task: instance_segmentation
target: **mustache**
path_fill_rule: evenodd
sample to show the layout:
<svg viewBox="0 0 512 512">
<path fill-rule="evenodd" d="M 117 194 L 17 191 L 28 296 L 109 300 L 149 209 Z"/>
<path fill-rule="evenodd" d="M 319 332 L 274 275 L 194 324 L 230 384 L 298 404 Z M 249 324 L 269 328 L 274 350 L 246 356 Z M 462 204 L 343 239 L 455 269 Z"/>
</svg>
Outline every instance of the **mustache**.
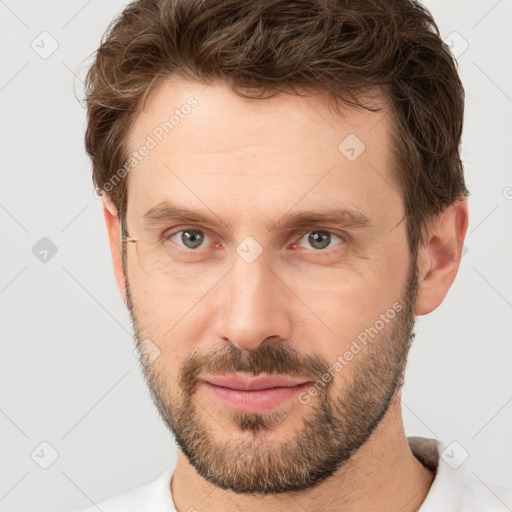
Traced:
<svg viewBox="0 0 512 512">
<path fill-rule="evenodd" d="M 245 372 L 256 376 L 260 374 L 275 374 L 296 377 L 305 377 L 311 380 L 317 380 L 330 369 L 328 363 L 318 355 L 301 354 L 295 349 L 285 344 L 265 340 L 254 350 L 250 351 L 241 349 L 232 345 L 228 345 L 214 352 L 195 353 L 186 360 L 182 368 L 180 380 L 183 389 L 189 389 L 195 385 L 200 374 L 205 373 L 216 375 L 232 374 L 238 372 Z"/>
</svg>

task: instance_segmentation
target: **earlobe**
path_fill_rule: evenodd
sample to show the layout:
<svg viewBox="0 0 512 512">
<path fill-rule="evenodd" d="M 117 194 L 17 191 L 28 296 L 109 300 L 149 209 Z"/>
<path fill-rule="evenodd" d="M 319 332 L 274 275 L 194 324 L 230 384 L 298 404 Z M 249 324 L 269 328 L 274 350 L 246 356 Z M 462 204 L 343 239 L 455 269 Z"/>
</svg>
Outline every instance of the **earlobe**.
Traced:
<svg viewBox="0 0 512 512">
<path fill-rule="evenodd" d="M 124 303 L 127 304 L 126 299 L 126 280 L 123 269 L 121 249 L 119 241 L 120 239 L 120 226 L 117 208 L 112 201 L 110 197 L 106 196 L 102 199 L 103 208 L 103 212 L 108 234 L 114 272 L 119 291 Z"/>
<path fill-rule="evenodd" d="M 461 197 L 436 217 L 429 231 L 428 241 L 420 251 L 419 258 L 420 279 L 416 306 L 416 315 L 425 315 L 436 309 L 442 302 L 455 279 L 463 252 L 464 242 L 468 224 L 468 206 L 466 197 Z"/>
</svg>

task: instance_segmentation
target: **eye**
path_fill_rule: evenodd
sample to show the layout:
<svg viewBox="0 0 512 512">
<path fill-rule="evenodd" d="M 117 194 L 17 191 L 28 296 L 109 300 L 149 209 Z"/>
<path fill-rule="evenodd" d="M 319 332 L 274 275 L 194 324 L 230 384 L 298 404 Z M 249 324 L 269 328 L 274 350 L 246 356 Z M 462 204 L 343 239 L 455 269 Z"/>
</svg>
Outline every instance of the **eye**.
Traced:
<svg viewBox="0 0 512 512">
<path fill-rule="evenodd" d="M 194 250 L 200 248 L 206 238 L 207 240 L 208 236 L 202 231 L 197 229 L 187 228 L 167 234 L 163 236 L 164 241 L 172 241 L 176 236 L 176 241 L 173 242 L 186 249 Z"/>
<path fill-rule="evenodd" d="M 299 242 L 292 244 L 292 247 L 301 247 L 307 249 L 313 249 L 313 252 L 329 252 L 329 249 L 337 246 L 342 247 L 347 243 L 346 237 L 326 230 L 317 230 L 302 232 L 300 236 Z M 175 244 L 180 248 L 187 251 L 199 252 L 199 250 L 208 248 L 209 240 L 210 237 L 202 230 L 190 227 L 164 234 L 162 238 L 164 242 L 171 242 Z M 310 247 L 305 247 L 300 243 L 307 243 Z M 338 244 L 334 244 L 334 240 L 339 240 Z"/>
<path fill-rule="evenodd" d="M 329 249 L 333 246 L 332 241 L 338 239 L 342 242 L 338 245 L 342 246 L 346 243 L 346 239 L 340 235 L 324 230 L 316 230 L 312 231 L 308 231 L 301 236 L 300 241 L 304 240 L 312 247 L 317 251 L 323 251 Z M 296 246 L 298 245 L 294 244 Z"/>
</svg>

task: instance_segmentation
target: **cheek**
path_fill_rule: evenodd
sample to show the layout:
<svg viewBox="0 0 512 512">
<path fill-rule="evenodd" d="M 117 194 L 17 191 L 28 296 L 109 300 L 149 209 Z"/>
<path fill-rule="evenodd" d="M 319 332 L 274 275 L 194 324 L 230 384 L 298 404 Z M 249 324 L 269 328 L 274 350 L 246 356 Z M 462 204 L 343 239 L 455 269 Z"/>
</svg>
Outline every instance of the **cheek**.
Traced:
<svg viewBox="0 0 512 512">
<path fill-rule="evenodd" d="M 171 287 L 166 289 L 156 283 L 152 283 L 143 276 L 131 272 L 129 283 L 133 307 L 132 314 L 138 327 L 138 335 L 141 340 L 148 339 L 158 347 L 161 353 L 158 359 L 159 365 L 164 364 L 165 368 L 178 368 L 190 354 L 196 342 L 200 337 L 200 323 L 197 318 L 201 308 L 199 302 L 200 298 Z"/>
<path fill-rule="evenodd" d="M 302 319 L 303 332 L 307 332 L 318 341 L 317 350 L 330 365 L 334 363 L 338 357 L 346 355 L 344 359 L 349 360 L 358 357 L 353 355 L 357 350 L 354 346 L 354 341 L 361 345 L 368 337 L 368 330 L 382 334 L 393 326 L 398 312 L 403 308 L 402 297 L 407 277 L 408 263 L 407 257 L 398 258 L 394 255 L 398 251 L 382 252 L 373 260 L 354 278 L 348 279 L 343 283 L 332 285 L 322 291 L 311 292 L 302 295 L 303 301 L 310 306 L 315 315 L 308 315 Z M 343 273 L 339 273 L 340 280 Z M 314 324 L 316 329 L 312 330 Z"/>
<path fill-rule="evenodd" d="M 332 272 L 328 285 L 320 287 L 300 287 L 296 284 L 295 290 L 304 304 L 309 306 L 314 315 L 308 315 L 309 320 L 313 321 L 315 314 L 317 319 L 315 323 L 323 322 L 326 331 L 334 335 L 345 337 L 350 334 L 355 334 L 357 330 L 372 324 L 396 302 L 401 300 L 406 281 L 408 261 L 395 261 L 381 257 L 367 262 L 364 269 L 358 269 L 357 272 L 345 269 Z"/>
<path fill-rule="evenodd" d="M 382 237 L 371 249 L 361 267 L 359 276 L 360 282 L 352 287 L 351 301 L 360 319 L 368 322 L 386 311 L 397 301 L 401 300 L 406 283 L 409 266 L 409 250 L 405 238 L 405 231 L 397 229 L 394 233 Z M 346 307 L 350 308 L 351 304 L 345 303 Z"/>
</svg>

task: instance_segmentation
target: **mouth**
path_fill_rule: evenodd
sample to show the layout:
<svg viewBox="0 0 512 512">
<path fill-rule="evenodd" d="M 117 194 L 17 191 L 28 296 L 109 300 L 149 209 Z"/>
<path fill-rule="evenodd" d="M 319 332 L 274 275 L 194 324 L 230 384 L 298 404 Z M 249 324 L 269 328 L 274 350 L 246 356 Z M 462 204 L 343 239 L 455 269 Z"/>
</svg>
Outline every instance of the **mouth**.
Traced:
<svg viewBox="0 0 512 512">
<path fill-rule="evenodd" d="M 311 385 L 311 381 L 281 376 L 270 376 L 248 377 L 234 375 L 232 376 L 205 376 L 200 381 L 211 395 L 221 404 L 234 410 L 251 413 L 264 412 L 276 408 L 297 395 Z"/>
</svg>

